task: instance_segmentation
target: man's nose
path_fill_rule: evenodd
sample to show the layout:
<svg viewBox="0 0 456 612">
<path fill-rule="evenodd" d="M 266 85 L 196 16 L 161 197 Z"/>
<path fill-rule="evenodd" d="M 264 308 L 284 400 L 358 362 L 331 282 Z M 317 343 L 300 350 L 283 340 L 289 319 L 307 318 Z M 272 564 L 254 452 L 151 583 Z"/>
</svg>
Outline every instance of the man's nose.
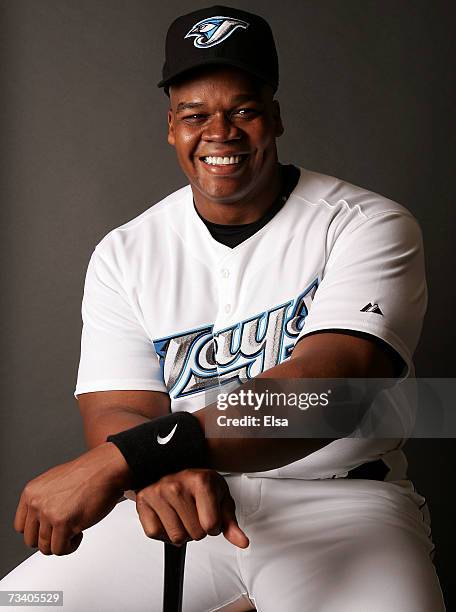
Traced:
<svg viewBox="0 0 456 612">
<path fill-rule="evenodd" d="M 203 135 L 203 139 L 208 141 L 223 142 L 239 139 L 241 138 L 241 133 L 239 129 L 230 119 L 231 118 L 224 113 L 217 113 L 212 117 L 210 122 L 207 125 Z"/>
</svg>

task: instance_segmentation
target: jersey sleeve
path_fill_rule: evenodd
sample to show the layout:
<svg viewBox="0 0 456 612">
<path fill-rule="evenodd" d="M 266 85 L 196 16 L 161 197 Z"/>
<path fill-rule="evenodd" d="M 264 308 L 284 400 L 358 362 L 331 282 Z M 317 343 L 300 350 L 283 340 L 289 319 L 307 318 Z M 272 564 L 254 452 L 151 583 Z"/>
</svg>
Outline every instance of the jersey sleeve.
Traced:
<svg viewBox="0 0 456 612">
<path fill-rule="evenodd" d="M 334 329 L 351 330 L 371 335 L 383 340 L 397 352 L 406 364 L 406 370 L 400 373 L 401 378 L 407 376 L 412 368 L 413 354 L 419 339 L 427 303 L 427 291 L 421 229 L 416 220 L 409 214 L 393 211 L 378 214 L 364 220 L 351 231 L 344 230 L 336 240 L 329 254 L 320 283 L 316 291 L 298 340 L 313 332 Z"/>
<path fill-rule="evenodd" d="M 91 257 L 86 274 L 82 304 L 82 315 L 83 325 L 81 341 L 81 349 L 75 396 L 88 392 L 108 390 L 147 390 L 167 392 L 153 344 L 133 311 L 122 283 L 122 277 L 115 265 L 110 263 L 97 247 Z"/>
</svg>

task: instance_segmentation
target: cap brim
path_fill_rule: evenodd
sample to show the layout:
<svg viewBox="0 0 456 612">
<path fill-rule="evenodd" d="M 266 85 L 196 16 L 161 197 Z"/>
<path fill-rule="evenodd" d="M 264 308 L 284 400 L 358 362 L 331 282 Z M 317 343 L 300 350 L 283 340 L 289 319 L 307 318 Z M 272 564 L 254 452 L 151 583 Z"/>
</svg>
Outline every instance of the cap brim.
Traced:
<svg viewBox="0 0 456 612">
<path fill-rule="evenodd" d="M 250 74 L 271 85 L 276 92 L 278 85 L 278 83 L 271 81 L 270 76 L 263 74 L 249 66 L 235 60 L 230 60 L 222 58 L 217 58 L 213 57 L 184 68 L 166 78 L 161 80 L 157 85 L 159 87 L 168 87 L 177 79 L 189 72 L 196 69 L 211 65 L 226 65 L 238 68 Z"/>
</svg>

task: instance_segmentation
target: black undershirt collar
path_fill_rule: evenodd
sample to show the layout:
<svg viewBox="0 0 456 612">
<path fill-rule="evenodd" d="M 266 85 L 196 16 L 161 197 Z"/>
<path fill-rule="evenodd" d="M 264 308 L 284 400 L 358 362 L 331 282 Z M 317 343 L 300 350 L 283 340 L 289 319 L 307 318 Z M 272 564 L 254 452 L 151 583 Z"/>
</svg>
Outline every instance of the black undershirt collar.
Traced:
<svg viewBox="0 0 456 612">
<path fill-rule="evenodd" d="M 215 240 L 233 249 L 254 234 L 267 224 L 282 208 L 293 190 L 296 186 L 300 177 L 300 169 L 292 165 L 281 165 L 282 176 L 282 189 L 278 196 L 272 205 L 261 218 L 254 222 L 246 224 L 234 225 L 227 225 L 214 223 L 209 221 L 201 216 L 195 207 L 197 213 L 204 223 Z"/>
</svg>

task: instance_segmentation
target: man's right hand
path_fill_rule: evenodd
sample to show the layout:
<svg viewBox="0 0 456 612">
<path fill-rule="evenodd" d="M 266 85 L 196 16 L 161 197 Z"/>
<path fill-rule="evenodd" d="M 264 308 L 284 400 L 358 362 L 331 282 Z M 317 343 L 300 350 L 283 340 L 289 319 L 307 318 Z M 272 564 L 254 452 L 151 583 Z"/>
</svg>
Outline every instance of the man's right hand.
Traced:
<svg viewBox="0 0 456 612">
<path fill-rule="evenodd" d="M 90 450 L 74 460 L 52 468 L 29 482 L 22 493 L 15 516 L 14 525 L 16 531 L 24 534 L 24 541 L 28 546 L 38 547 L 43 554 L 65 555 L 74 552 L 78 547 L 82 539 L 82 532 L 102 519 L 116 506 L 129 482 L 129 468 L 120 452 L 112 443 L 105 443 Z"/>
<path fill-rule="evenodd" d="M 247 548 L 249 544 L 248 538 L 238 525 L 235 513 L 235 504 L 225 480 L 217 471 L 208 469 L 187 469 L 180 472 L 168 475 L 137 493 L 136 498 L 136 508 L 145 533 L 148 537 L 179 545 L 191 540 L 200 540 L 209 535 L 218 535 L 222 533 L 229 542 L 240 548 Z"/>
</svg>

